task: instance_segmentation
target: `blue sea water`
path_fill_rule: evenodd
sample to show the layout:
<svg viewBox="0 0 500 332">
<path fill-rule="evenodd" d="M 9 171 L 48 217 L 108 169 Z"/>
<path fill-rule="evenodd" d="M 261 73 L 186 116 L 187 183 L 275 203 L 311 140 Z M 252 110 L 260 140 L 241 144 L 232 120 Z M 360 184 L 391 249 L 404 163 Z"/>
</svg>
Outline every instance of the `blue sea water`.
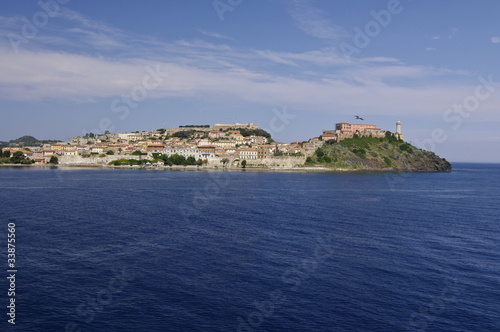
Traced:
<svg viewBox="0 0 500 332">
<path fill-rule="evenodd" d="M 452 173 L 303 173 L 128 170 L 91 169 L 0 168 L 0 237 L 5 278 L 0 291 L 1 331 L 500 331 L 500 164 L 454 164 Z M 16 325 L 8 324 L 7 238 L 7 223 L 16 224 Z"/>
</svg>

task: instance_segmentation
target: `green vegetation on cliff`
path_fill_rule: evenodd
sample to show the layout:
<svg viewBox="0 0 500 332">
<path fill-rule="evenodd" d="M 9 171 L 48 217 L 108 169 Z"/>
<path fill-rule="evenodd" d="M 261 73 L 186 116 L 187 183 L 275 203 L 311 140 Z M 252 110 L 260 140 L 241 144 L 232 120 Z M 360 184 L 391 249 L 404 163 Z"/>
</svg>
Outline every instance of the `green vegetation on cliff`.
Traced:
<svg viewBox="0 0 500 332">
<path fill-rule="evenodd" d="M 451 164 L 446 160 L 441 158 L 432 152 L 423 150 L 396 138 L 393 134 L 387 133 L 386 138 L 362 137 L 355 136 L 352 138 L 343 140 L 338 143 L 332 140 L 326 141 L 322 147 L 318 149 L 313 156 L 307 159 L 306 165 L 314 166 L 318 165 L 335 168 L 354 169 L 390 169 L 404 171 L 451 171 Z"/>
</svg>

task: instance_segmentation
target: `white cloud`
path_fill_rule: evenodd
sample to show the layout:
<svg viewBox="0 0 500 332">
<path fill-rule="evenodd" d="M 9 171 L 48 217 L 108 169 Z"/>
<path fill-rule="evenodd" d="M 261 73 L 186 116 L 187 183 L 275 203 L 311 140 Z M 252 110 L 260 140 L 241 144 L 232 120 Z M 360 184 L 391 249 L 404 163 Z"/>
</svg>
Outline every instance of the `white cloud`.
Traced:
<svg viewBox="0 0 500 332">
<path fill-rule="evenodd" d="M 495 44 L 496 44 L 500 43 L 500 37 L 491 37 L 491 42 Z"/>
<path fill-rule="evenodd" d="M 440 36 L 433 36 L 432 39 L 435 40 L 439 40 L 440 38 Z"/>
<path fill-rule="evenodd" d="M 425 51 L 435 51 L 436 49 L 437 48 L 429 47 L 425 49 L 427 50 Z"/>
<path fill-rule="evenodd" d="M 455 83 L 465 76 L 470 83 L 470 77 L 465 73 L 452 72 L 430 67 L 408 65 L 398 59 L 386 57 L 359 58 L 347 63 L 344 57 L 331 48 L 296 53 L 265 50 L 251 50 L 197 40 L 184 40 L 173 43 L 166 43 L 147 37 L 136 36 L 84 19 L 76 13 L 70 16 L 76 26 L 66 30 L 69 34 L 63 36 L 73 43 L 84 41 L 118 50 L 110 56 L 77 53 L 77 51 L 45 50 L 46 48 L 32 48 L 24 50 L 16 55 L 5 42 L 0 44 L 0 99 L 38 102 L 39 100 L 56 100 L 88 101 L 117 98 L 143 82 L 147 66 L 158 66 L 169 75 L 158 88 L 148 93 L 148 98 L 191 97 L 201 96 L 222 102 L 221 96 L 247 102 L 264 103 L 274 105 L 286 104 L 318 111 L 331 112 L 341 109 L 366 109 L 366 113 L 395 114 L 418 112 L 424 114 L 441 112 L 458 100 L 462 100 L 474 89 L 468 84 L 460 85 Z M 453 84 L 411 84 L 415 81 L 454 75 Z M 278 72 L 272 63 L 279 63 L 288 67 L 286 71 Z M 40 41 L 51 39 L 50 34 L 36 39 Z M 313 29 L 317 35 L 335 37 L 329 33 L 323 34 Z M 54 42 L 62 43 L 64 39 L 60 34 Z M 485 110 L 495 111 L 494 105 Z"/>
<path fill-rule="evenodd" d="M 148 98 L 188 97 L 199 96 L 218 99 L 222 95 L 244 101 L 272 104 L 287 104 L 314 110 L 329 112 L 339 109 L 366 108 L 367 113 L 392 114 L 419 112 L 427 114 L 442 111 L 456 100 L 461 100 L 470 93 L 471 86 L 453 87 L 445 85 L 413 87 L 385 83 L 384 79 L 393 79 L 424 78 L 436 74 L 433 68 L 408 66 L 361 67 L 356 70 L 348 70 L 314 80 L 297 77 L 287 77 L 269 72 L 258 71 L 236 66 L 229 68 L 223 67 L 203 68 L 196 65 L 175 63 L 166 59 L 159 61 L 148 59 L 113 59 L 56 52 L 29 51 L 17 55 L 0 47 L 0 57 L 4 60 L 0 64 L 0 87 L 0 97 L 4 99 L 35 101 L 51 99 L 86 101 L 107 98 L 111 99 L 128 92 L 134 87 L 141 84 L 146 72 L 146 66 L 159 66 L 162 72 L 167 72 L 168 76 L 158 88 L 148 94 Z"/>
</svg>

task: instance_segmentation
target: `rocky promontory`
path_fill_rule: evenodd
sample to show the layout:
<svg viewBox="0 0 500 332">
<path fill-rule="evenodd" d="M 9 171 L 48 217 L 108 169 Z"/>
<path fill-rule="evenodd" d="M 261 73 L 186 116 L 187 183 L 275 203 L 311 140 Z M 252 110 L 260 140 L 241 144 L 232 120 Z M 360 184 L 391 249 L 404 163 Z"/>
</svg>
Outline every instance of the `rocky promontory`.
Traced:
<svg viewBox="0 0 500 332">
<path fill-rule="evenodd" d="M 307 158 L 305 165 L 311 167 L 326 167 L 336 169 L 353 169 L 407 171 L 425 171 L 448 172 L 452 170 L 451 164 L 445 159 L 438 156 L 432 152 L 420 149 L 395 137 L 390 133 L 383 138 L 367 137 L 360 137 L 356 136 L 338 142 L 331 140 L 325 142 L 321 148 L 317 149 L 313 156 Z"/>
</svg>

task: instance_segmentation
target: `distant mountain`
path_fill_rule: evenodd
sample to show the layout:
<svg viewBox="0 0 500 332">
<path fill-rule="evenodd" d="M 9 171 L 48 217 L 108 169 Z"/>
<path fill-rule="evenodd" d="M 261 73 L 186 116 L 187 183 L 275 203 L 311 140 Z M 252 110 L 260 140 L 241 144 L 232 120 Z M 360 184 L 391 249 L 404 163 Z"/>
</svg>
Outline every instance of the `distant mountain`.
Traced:
<svg viewBox="0 0 500 332">
<path fill-rule="evenodd" d="M 10 140 L 10 143 L 23 143 L 27 145 L 34 145 L 38 143 L 39 142 L 35 137 L 26 135 L 14 140 Z"/>
<path fill-rule="evenodd" d="M 18 144 L 24 146 L 32 146 L 44 144 L 48 143 L 61 142 L 58 140 L 39 140 L 32 136 L 26 135 L 21 137 L 14 140 L 10 140 L 8 144 L 8 145 L 13 144 Z"/>
</svg>

